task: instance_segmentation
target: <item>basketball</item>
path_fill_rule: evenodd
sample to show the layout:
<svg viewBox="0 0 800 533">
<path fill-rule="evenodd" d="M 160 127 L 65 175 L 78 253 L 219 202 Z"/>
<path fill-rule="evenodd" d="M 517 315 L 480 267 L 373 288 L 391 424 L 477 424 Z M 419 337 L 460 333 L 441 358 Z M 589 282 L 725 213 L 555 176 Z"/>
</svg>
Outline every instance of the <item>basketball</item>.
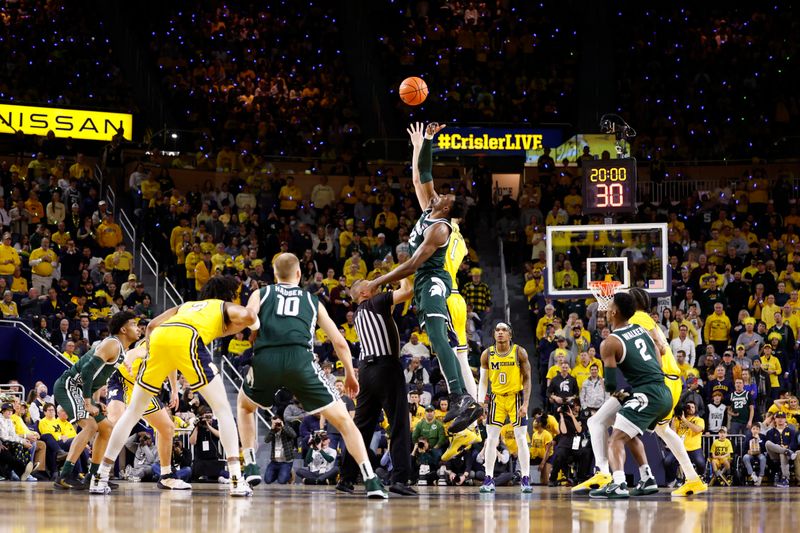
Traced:
<svg viewBox="0 0 800 533">
<path fill-rule="evenodd" d="M 402 81 L 399 87 L 399 94 L 402 101 L 406 104 L 412 106 L 416 106 L 422 104 L 425 100 L 428 94 L 428 87 L 424 80 L 418 77 L 408 77 Z"/>
</svg>

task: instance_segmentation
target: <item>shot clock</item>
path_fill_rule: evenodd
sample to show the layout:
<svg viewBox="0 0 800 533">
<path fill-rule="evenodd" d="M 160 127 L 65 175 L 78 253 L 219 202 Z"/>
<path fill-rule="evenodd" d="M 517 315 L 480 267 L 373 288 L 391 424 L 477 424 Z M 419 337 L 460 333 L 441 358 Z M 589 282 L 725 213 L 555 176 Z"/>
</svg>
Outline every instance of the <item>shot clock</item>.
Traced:
<svg viewBox="0 0 800 533">
<path fill-rule="evenodd" d="M 583 214 L 596 214 L 633 213 L 637 209 L 635 200 L 637 171 L 636 160 L 632 158 L 624 159 L 600 160 L 583 161 L 582 165 L 583 177 Z"/>
</svg>

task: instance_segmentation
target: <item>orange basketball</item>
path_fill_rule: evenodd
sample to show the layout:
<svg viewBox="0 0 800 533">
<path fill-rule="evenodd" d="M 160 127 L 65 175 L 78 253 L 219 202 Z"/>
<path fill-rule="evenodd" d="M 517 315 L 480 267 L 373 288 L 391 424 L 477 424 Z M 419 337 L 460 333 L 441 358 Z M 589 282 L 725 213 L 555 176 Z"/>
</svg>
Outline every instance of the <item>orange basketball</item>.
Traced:
<svg viewBox="0 0 800 533">
<path fill-rule="evenodd" d="M 424 102 L 428 94 L 428 87 L 424 80 L 418 77 L 408 77 L 399 85 L 399 94 L 402 101 L 406 104 L 412 106 L 419 105 Z"/>
</svg>

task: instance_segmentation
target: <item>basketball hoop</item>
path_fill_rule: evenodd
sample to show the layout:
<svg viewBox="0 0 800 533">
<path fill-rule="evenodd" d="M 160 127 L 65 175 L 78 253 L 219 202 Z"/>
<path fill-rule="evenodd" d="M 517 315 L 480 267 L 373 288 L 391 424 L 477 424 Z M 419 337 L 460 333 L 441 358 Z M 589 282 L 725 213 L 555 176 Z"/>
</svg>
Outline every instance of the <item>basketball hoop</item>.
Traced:
<svg viewBox="0 0 800 533">
<path fill-rule="evenodd" d="M 588 282 L 588 286 L 598 303 L 598 310 L 603 311 L 607 311 L 611 302 L 612 302 L 615 294 L 621 285 L 621 281 L 603 280 L 597 280 Z"/>
</svg>

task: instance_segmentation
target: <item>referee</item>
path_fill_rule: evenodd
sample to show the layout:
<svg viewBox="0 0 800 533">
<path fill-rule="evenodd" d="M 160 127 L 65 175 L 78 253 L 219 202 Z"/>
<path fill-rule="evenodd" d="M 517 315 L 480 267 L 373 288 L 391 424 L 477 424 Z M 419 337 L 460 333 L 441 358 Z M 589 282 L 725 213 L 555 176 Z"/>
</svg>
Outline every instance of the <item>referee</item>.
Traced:
<svg viewBox="0 0 800 533">
<path fill-rule="evenodd" d="M 351 289 L 351 297 L 358 304 L 354 320 L 361 347 L 358 376 L 360 391 L 356 399 L 355 423 L 367 443 L 379 421 L 382 409 L 386 412 L 391 434 L 390 445 L 390 455 L 392 464 L 390 492 L 403 495 L 418 495 L 408 484 L 411 467 L 411 434 L 409 424 L 409 411 L 404 373 L 399 357 L 400 349 L 398 329 L 392 317 L 392 306 L 410 299 L 414 288 L 408 280 L 402 280 L 400 290 L 369 294 L 365 281 L 356 281 Z M 336 489 L 351 493 L 358 473 L 358 467 L 350 455 L 345 453 L 342 476 Z M 373 460 L 372 451 L 368 449 Z"/>
</svg>

